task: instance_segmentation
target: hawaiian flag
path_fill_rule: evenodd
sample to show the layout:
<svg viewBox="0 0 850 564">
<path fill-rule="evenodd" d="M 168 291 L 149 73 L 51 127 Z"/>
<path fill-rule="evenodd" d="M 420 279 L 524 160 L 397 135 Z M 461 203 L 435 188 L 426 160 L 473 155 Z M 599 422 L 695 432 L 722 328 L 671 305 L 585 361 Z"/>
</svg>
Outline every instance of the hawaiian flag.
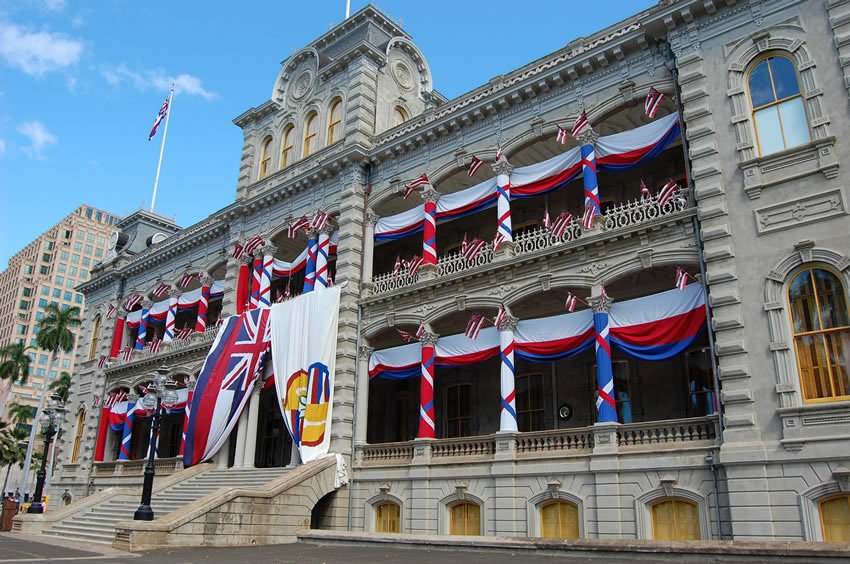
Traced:
<svg viewBox="0 0 850 564">
<path fill-rule="evenodd" d="M 462 248 L 462 254 L 467 261 L 473 261 L 486 246 L 486 242 L 476 237 L 467 244 L 465 239 Z"/>
<path fill-rule="evenodd" d="M 149 135 L 149 141 L 154 137 L 161 122 L 166 117 L 168 112 L 169 104 L 168 98 L 166 98 L 161 107 L 155 119 L 155 121 Z"/>
<path fill-rule="evenodd" d="M 303 230 L 307 229 L 310 224 L 310 222 L 305 215 L 290 224 L 287 230 L 287 234 L 289 238 L 295 238 L 297 235 L 299 230 Z"/>
<path fill-rule="evenodd" d="M 185 340 L 189 338 L 194 331 L 194 328 L 190 327 L 183 327 L 185 328 L 178 329 L 175 334 L 175 338 L 178 340 Z"/>
<path fill-rule="evenodd" d="M 479 314 L 473 314 L 470 319 L 466 327 L 464 334 L 469 338 L 473 340 L 477 339 L 480 333 L 483 328 L 485 322 L 485 318 Z"/>
<path fill-rule="evenodd" d="M 561 144 L 567 144 L 569 141 L 569 136 L 568 131 L 558 125 L 556 125 L 557 129 L 556 141 Z"/>
<path fill-rule="evenodd" d="M 415 336 L 417 339 L 422 339 L 426 333 L 428 331 L 427 330 L 424 324 L 420 324 L 416 331 Z"/>
<path fill-rule="evenodd" d="M 393 267 L 392 274 L 394 276 L 398 275 L 401 271 L 403 266 L 399 255 L 398 254 Z"/>
<path fill-rule="evenodd" d="M 134 348 L 130 346 L 127 347 L 127 348 L 122 351 L 121 357 L 123 361 L 128 362 L 132 360 L 132 359 Z"/>
<path fill-rule="evenodd" d="M 551 226 L 551 221 L 550 216 L 548 211 L 548 207 L 544 210 L 543 223 L 544 227 L 548 230 Z"/>
<path fill-rule="evenodd" d="M 573 137 L 576 138 L 590 127 L 590 124 L 586 112 L 583 111 L 579 117 L 576 120 L 570 132 Z"/>
<path fill-rule="evenodd" d="M 501 244 L 505 239 L 505 237 L 503 233 L 497 231 L 495 235 L 492 243 L 493 247 L 493 251 L 496 252 Z"/>
<path fill-rule="evenodd" d="M 179 283 L 180 287 L 186 289 L 192 282 L 192 280 L 196 278 L 201 279 L 202 275 L 201 273 L 184 273 Z"/>
<path fill-rule="evenodd" d="M 399 334 L 404 342 L 408 343 L 411 342 L 415 339 L 414 335 L 409 332 L 400 329 L 396 329 Z"/>
<path fill-rule="evenodd" d="M 659 206 L 663 206 L 666 204 L 679 188 L 678 184 L 671 179 L 661 188 L 658 194 L 658 202 Z"/>
<path fill-rule="evenodd" d="M 247 404 L 255 382 L 262 373 L 264 360 L 270 345 L 271 333 L 269 323 L 270 308 L 258 308 L 228 318 L 216 337 L 198 377 L 190 411 L 191 417 L 187 431 L 184 452 L 184 466 L 189 467 L 209 459 L 218 451 L 235 425 Z"/>
<path fill-rule="evenodd" d="M 129 298 L 125 304 L 125 310 L 130 311 L 141 302 L 143 298 L 140 294 L 135 294 Z"/>
<path fill-rule="evenodd" d="M 244 245 L 237 242 L 234 246 L 234 249 L 231 256 L 235 259 L 240 260 L 245 253 L 244 249 Z"/>
<path fill-rule="evenodd" d="M 640 184 L 641 195 L 641 199 L 642 201 L 646 201 L 650 199 L 651 197 L 651 193 L 650 191 L 643 180 L 642 178 Z"/>
<path fill-rule="evenodd" d="M 588 230 L 593 229 L 595 222 L 596 208 L 591 204 L 586 207 L 583 215 L 582 224 L 583 227 Z"/>
<path fill-rule="evenodd" d="M 566 211 L 562 211 L 561 213 L 551 225 L 551 232 L 553 236 L 559 239 L 563 236 L 566 230 L 573 218 L 572 214 Z"/>
<path fill-rule="evenodd" d="M 688 272 L 681 268 L 677 268 L 676 279 L 676 287 L 683 291 L 685 290 L 688 282 Z"/>
<path fill-rule="evenodd" d="M 157 288 L 152 292 L 155 296 L 160 298 L 164 296 L 168 291 L 170 289 L 170 285 L 161 282 Z"/>
<path fill-rule="evenodd" d="M 318 231 L 324 228 L 327 223 L 329 219 L 328 215 L 319 209 L 316 213 L 313 219 L 310 224 L 310 228 L 313 230 Z"/>
<path fill-rule="evenodd" d="M 565 309 L 569 312 L 574 312 L 577 304 L 578 298 L 572 292 L 568 292 L 567 297 L 565 303 Z"/>
<path fill-rule="evenodd" d="M 402 260 L 402 264 L 408 270 L 408 274 L 413 275 L 417 274 L 419 268 L 423 262 L 423 258 L 418 256 L 419 255 L 414 255 L 414 257 L 408 261 L 406 260 Z"/>
<path fill-rule="evenodd" d="M 498 328 L 501 323 L 504 322 L 507 317 L 507 311 L 504 305 L 500 305 L 496 316 L 494 320 L 494 325 Z"/>
<path fill-rule="evenodd" d="M 419 177 L 413 180 L 409 184 L 405 184 L 404 189 L 403 198 L 406 199 L 418 188 L 425 185 L 429 184 L 429 180 L 426 173 L 422 173 Z"/>
<path fill-rule="evenodd" d="M 114 393 L 109 394 L 104 404 L 105 408 L 111 409 L 118 403 L 122 402 L 127 396 L 127 392 L 120 390 Z"/>
<path fill-rule="evenodd" d="M 654 118 L 659 107 L 664 97 L 664 95 L 653 87 L 650 87 L 645 103 L 645 112 L 648 117 Z"/>
<path fill-rule="evenodd" d="M 479 169 L 484 165 L 483 161 L 477 157 L 478 156 L 473 155 L 469 166 L 467 172 L 470 177 L 474 176 Z"/>
<path fill-rule="evenodd" d="M 154 337 L 150 343 L 150 352 L 151 354 L 155 354 L 159 353 L 161 346 L 162 342 L 159 338 L 155 337 Z"/>
<path fill-rule="evenodd" d="M 117 313 L 117 309 L 115 305 L 110 303 L 110 304 L 107 311 L 106 316 L 107 319 L 111 319 L 115 317 Z"/>
<path fill-rule="evenodd" d="M 102 369 L 106 366 L 108 358 L 107 355 L 102 355 L 99 360 L 98 363 L 98 369 Z"/>
<path fill-rule="evenodd" d="M 258 235 L 256 235 L 246 242 L 244 248 L 244 254 L 252 254 L 263 245 L 264 241 L 263 238 Z"/>
</svg>

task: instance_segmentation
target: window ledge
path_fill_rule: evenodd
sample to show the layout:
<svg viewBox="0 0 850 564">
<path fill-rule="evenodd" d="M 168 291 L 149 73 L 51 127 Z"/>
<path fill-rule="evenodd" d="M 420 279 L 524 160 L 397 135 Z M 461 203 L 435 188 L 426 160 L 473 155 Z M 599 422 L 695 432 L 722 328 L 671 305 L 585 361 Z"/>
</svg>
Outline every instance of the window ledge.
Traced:
<svg viewBox="0 0 850 564">
<path fill-rule="evenodd" d="M 741 162 L 737 165 L 742 170 L 744 178 L 744 190 L 751 199 L 760 198 L 762 189 L 778 184 L 820 172 L 828 179 L 833 179 L 837 177 L 839 164 L 834 149 L 835 137 L 828 137 L 773 154 Z"/>
<path fill-rule="evenodd" d="M 782 422 L 782 438 L 780 442 L 786 450 L 794 452 L 801 450 L 806 443 L 813 442 L 834 442 L 839 443 L 850 440 L 850 401 L 840 401 L 810 404 L 779 408 L 777 412 Z"/>
</svg>

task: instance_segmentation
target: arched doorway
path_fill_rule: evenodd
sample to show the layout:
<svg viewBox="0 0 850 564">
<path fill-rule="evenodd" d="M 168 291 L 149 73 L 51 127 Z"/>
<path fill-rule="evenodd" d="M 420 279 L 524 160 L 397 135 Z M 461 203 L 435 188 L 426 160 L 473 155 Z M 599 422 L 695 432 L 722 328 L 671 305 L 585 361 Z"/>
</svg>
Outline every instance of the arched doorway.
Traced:
<svg viewBox="0 0 850 564">
<path fill-rule="evenodd" d="M 288 465 L 291 459 L 292 441 L 283 419 L 281 412 L 277 405 L 277 397 L 273 386 L 262 390 L 260 397 L 260 408 L 257 432 L 257 443 L 254 464 L 258 468 L 281 467 Z"/>
</svg>

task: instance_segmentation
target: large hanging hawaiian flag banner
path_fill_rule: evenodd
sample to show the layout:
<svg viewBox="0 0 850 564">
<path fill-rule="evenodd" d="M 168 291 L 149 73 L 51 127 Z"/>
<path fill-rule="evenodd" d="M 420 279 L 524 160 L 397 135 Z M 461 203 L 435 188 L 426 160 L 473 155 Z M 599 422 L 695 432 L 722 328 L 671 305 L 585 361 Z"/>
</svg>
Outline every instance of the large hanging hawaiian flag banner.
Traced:
<svg viewBox="0 0 850 564">
<path fill-rule="evenodd" d="M 192 400 L 184 450 L 184 466 L 188 467 L 210 459 L 223 445 L 247 404 L 254 384 L 261 373 L 271 338 L 269 327 L 269 308 L 258 308 L 226 319 L 209 352 L 197 381 Z"/>
<path fill-rule="evenodd" d="M 334 287 L 313 292 L 309 292 L 289 301 L 271 305 L 271 347 L 275 378 L 275 388 L 283 418 L 304 463 L 320 458 L 328 453 L 330 441 L 333 393 L 337 340 L 340 288 Z"/>
</svg>

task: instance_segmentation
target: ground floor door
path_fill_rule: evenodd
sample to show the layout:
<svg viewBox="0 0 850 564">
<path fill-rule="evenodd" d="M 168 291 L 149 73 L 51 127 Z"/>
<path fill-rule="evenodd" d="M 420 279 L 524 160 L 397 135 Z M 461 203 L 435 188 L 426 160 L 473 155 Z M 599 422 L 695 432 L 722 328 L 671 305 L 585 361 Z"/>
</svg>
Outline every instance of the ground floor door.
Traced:
<svg viewBox="0 0 850 564">
<path fill-rule="evenodd" d="M 274 388 L 269 388 L 261 392 L 256 453 L 254 463 L 257 468 L 276 467 L 282 467 L 289 464 L 292 446 L 292 441 L 277 404 L 277 398 Z"/>
</svg>

